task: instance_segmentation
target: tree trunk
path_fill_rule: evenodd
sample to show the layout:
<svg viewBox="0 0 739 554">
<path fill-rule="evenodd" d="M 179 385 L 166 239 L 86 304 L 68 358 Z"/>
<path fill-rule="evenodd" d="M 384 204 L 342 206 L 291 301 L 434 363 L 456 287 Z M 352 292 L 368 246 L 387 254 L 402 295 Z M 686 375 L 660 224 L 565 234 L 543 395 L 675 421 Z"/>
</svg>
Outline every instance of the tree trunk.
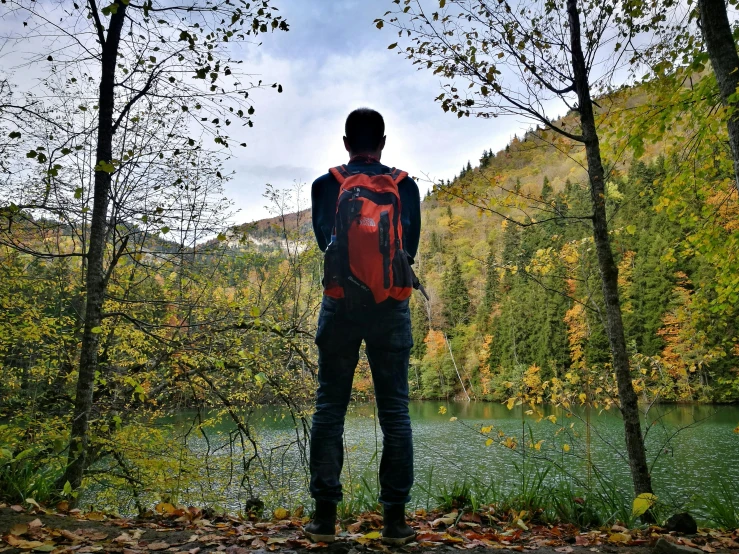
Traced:
<svg viewBox="0 0 739 554">
<path fill-rule="evenodd" d="M 95 170 L 93 204 L 88 240 L 85 317 L 80 356 L 78 377 L 68 456 L 68 464 L 60 483 L 69 482 L 74 489 L 81 485 L 88 460 L 89 440 L 89 422 L 93 404 L 94 383 L 98 360 L 99 335 L 105 290 L 104 265 L 105 244 L 108 231 L 107 218 L 108 204 L 111 185 L 111 173 L 99 169 Z M 117 0 L 117 10 L 111 17 L 106 39 L 102 45 L 100 90 L 99 95 L 99 122 L 96 152 L 96 164 L 112 161 L 112 153 L 115 71 L 121 33 L 127 2 Z M 93 3 L 90 10 L 97 9 Z"/>
<path fill-rule="evenodd" d="M 739 61 L 724 0 L 698 0 L 698 4 L 700 16 L 700 26 L 719 87 L 721 97 L 724 105 L 731 109 L 727 125 L 729 140 L 733 158 L 735 175 L 735 185 L 739 190 L 739 113 L 732 112 L 737 106 L 737 101 L 732 101 L 731 97 L 736 93 L 739 86 Z"/>
<path fill-rule="evenodd" d="M 619 393 L 620 408 L 624 422 L 627 451 L 635 494 L 652 493 L 652 488 L 639 416 L 638 400 L 632 382 L 623 326 L 618 289 L 618 269 L 612 253 L 608 231 L 605 201 L 605 179 L 589 86 L 589 80 L 581 44 L 580 18 L 577 8 L 577 0 L 567 0 L 567 8 L 570 25 L 573 70 L 575 86 L 578 97 L 580 118 L 586 151 L 593 213 L 593 237 L 596 248 L 607 317 L 606 324 Z"/>
</svg>

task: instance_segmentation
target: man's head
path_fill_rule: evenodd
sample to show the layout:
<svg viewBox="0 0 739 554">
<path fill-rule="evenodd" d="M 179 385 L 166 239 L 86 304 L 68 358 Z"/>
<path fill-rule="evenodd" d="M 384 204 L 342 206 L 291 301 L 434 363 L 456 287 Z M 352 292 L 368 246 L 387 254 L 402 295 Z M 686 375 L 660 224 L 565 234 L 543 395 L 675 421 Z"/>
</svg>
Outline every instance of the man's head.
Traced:
<svg viewBox="0 0 739 554">
<path fill-rule="evenodd" d="M 385 134 L 384 121 L 382 115 L 378 112 L 369 108 L 360 108 L 351 112 L 346 120 L 345 127 L 344 145 L 350 156 L 361 155 L 359 154 L 373 156 L 379 159 L 382 151 L 385 145 Z"/>
</svg>

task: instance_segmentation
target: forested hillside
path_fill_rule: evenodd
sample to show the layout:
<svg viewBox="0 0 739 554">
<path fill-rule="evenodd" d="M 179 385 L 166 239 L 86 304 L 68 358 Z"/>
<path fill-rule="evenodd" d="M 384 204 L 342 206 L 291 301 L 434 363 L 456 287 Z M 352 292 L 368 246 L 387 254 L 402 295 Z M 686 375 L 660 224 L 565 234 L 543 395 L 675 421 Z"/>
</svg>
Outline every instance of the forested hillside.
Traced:
<svg viewBox="0 0 739 554">
<path fill-rule="evenodd" d="M 415 392 L 421 398 L 472 396 L 479 399 L 506 400 L 525 382 L 547 383 L 545 397 L 555 389 L 590 382 L 595 396 L 610 397 L 610 353 L 603 321 L 602 296 L 588 218 L 591 208 L 582 151 L 541 131 L 529 131 L 522 140 L 517 137 L 501 152 L 484 151 L 474 165 L 468 161 L 454 180 L 437 184 L 423 201 L 423 230 L 417 269 L 433 298 L 424 306 L 417 295 L 413 300 Z M 736 293 L 722 297 L 720 283 L 735 280 L 736 191 L 721 191 L 719 183 L 731 175 L 721 173 L 722 151 L 703 143 L 712 156 L 710 175 L 702 174 L 693 181 L 681 152 L 682 139 L 665 134 L 636 152 L 632 149 L 614 156 L 606 186 L 610 229 L 619 269 L 619 282 L 626 335 L 637 391 L 645 400 L 734 402 L 739 399 L 739 331 L 735 318 Z M 642 88 L 611 95 L 607 100 L 609 121 L 604 148 L 616 153 L 627 123 L 612 114 L 646 109 L 648 95 Z M 726 264 L 716 262 L 712 249 L 719 244 L 726 248 Z M 676 177 L 692 181 L 693 189 L 674 190 Z M 711 243 L 701 244 L 706 228 L 711 227 Z"/>
</svg>

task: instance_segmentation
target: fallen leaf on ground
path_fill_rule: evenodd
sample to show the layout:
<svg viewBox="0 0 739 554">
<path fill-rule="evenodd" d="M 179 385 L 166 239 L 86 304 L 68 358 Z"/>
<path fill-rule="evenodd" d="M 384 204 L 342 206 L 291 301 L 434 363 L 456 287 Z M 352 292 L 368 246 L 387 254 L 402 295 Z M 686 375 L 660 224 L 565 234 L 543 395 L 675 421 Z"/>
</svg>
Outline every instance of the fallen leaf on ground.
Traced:
<svg viewBox="0 0 739 554">
<path fill-rule="evenodd" d="M 614 533 L 609 536 L 608 541 L 612 543 L 627 543 L 631 540 L 631 536 L 627 534 L 623 533 Z"/>
<path fill-rule="evenodd" d="M 153 551 L 157 551 L 164 550 L 170 547 L 169 543 L 162 541 L 158 541 L 160 542 L 154 542 L 147 545 L 148 550 Z"/>
<path fill-rule="evenodd" d="M 12 535 L 18 536 L 26 534 L 28 531 L 28 525 L 24 523 L 19 523 L 12 526 L 9 531 L 9 534 Z"/>
<path fill-rule="evenodd" d="M 163 514 L 173 514 L 178 510 L 175 506 L 170 503 L 162 502 L 156 504 L 155 509 L 156 513 Z"/>
<path fill-rule="evenodd" d="M 92 541 L 102 541 L 108 537 L 107 533 L 97 531 L 93 529 L 80 530 L 80 534 L 85 538 Z"/>
<path fill-rule="evenodd" d="M 227 554 L 250 554 L 252 551 L 246 548 L 234 545 L 233 545 L 223 550 Z"/>
<path fill-rule="evenodd" d="M 220 535 L 214 534 L 207 534 L 209 535 L 204 535 L 199 537 L 195 540 L 205 543 L 210 542 L 222 541 L 226 539 L 226 537 Z"/>
<path fill-rule="evenodd" d="M 24 539 L 20 539 L 11 535 L 7 535 L 9 536 L 4 537 L 5 542 L 14 547 L 26 550 L 29 550 L 43 545 L 44 543 L 40 541 L 29 541 Z"/>
<path fill-rule="evenodd" d="M 377 540 L 381 538 L 381 533 L 378 531 L 373 531 L 361 536 L 356 538 L 355 541 L 360 544 L 366 544 L 374 540 Z"/>
</svg>

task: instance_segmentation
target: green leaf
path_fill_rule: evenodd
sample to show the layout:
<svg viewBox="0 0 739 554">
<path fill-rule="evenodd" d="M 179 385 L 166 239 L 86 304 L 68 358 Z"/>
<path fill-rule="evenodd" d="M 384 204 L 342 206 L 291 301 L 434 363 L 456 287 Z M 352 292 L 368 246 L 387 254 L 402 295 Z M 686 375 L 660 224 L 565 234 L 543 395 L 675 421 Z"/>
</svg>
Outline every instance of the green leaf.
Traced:
<svg viewBox="0 0 739 554">
<path fill-rule="evenodd" d="M 376 28 L 378 29 L 382 29 L 384 25 L 384 24 L 383 20 L 379 20 L 379 18 L 376 22 Z"/>
<path fill-rule="evenodd" d="M 631 224 L 626 227 L 626 230 L 630 235 L 634 235 L 635 234 L 637 229 L 636 226 L 637 225 Z"/>
<path fill-rule="evenodd" d="M 105 15 L 112 15 L 117 13 L 119 5 L 115 2 L 111 4 L 102 8 L 101 12 Z"/>
<path fill-rule="evenodd" d="M 17 131 L 13 131 L 9 133 L 9 138 L 13 139 L 22 137 L 21 136 L 21 133 Z"/>
<path fill-rule="evenodd" d="M 79 187 L 75 189 L 74 196 L 75 199 L 79 199 L 82 197 L 83 189 L 82 187 Z"/>
<path fill-rule="evenodd" d="M 445 6 L 446 2 L 446 0 L 439 0 L 439 6 L 442 10 Z"/>
<path fill-rule="evenodd" d="M 397 47 L 398 43 L 397 42 L 390 44 L 388 47 L 388 49 L 393 49 Z"/>
<path fill-rule="evenodd" d="M 91 332 L 94 334 L 101 334 L 103 330 L 102 327 L 98 326 L 91 328 Z"/>
<path fill-rule="evenodd" d="M 113 173 L 115 170 L 115 166 L 111 163 L 107 161 L 101 160 L 95 165 L 94 170 L 97 171 L 102 171 L 108 173 Z"/>
<path fill-rule="evenodd" d="M 165 226 L 160 229 L 160 230 L 163 234 L 167 234 L 170 230 L 171 229 L 167 226 Z"/>
<path fill-rule="evenodd" d="M 227 236 L 223 233 L 222 232 L 218 234 L 217 239 L 217 240 L 222 242 L 226 240 L 227 240 Z"/>
</svg>

